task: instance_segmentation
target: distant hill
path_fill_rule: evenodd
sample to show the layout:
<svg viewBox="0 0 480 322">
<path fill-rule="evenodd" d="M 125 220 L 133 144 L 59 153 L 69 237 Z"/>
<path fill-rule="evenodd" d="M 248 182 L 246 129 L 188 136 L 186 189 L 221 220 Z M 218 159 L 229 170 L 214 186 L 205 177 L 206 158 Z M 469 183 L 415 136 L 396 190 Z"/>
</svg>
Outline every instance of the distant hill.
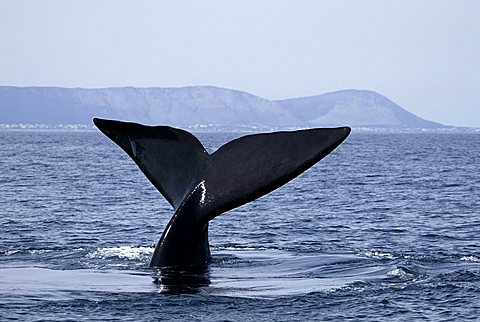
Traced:
<svg viewBox="0 0 480 322">
<path fill-rule="evenodd" d="M 276 101 L 280 104 L 288 111 L 292 112 L 302 123 L 311 126 L 336 126 L 346 124 L 355 127 L 371 127 L 424 128 L 431 128 L 444 127 L 441 124 L 423 119 L 409 112 L 384 96 L 376 92 L 363 90 L 343 90 L 310 97 L 295 98 L 291 99 Z"/>
<path fill-rule="evenodd" d="M 152 124 L 166 124 L 176 126 L 189 126 L 204 125 L 230 127 L 240 126 L 255 127 L 309 127 L 347 125 L 358 127 L 372 127 L 427 128 L 442 127 L 441 124 L 422 119 L 407 111 L 380 94 L 370 91 L 347 90 L 310 97 L 306 97 L 275 101 L 267 100 L 244 92 L 208 86 L 201 86 L 178 88 L 135 88 L 131 87 L 96 89 L 41 87 L 18 87 L 0 86 L 0 123 L 91 124 L 92 116 L 126 120 Z"/>
</svg>

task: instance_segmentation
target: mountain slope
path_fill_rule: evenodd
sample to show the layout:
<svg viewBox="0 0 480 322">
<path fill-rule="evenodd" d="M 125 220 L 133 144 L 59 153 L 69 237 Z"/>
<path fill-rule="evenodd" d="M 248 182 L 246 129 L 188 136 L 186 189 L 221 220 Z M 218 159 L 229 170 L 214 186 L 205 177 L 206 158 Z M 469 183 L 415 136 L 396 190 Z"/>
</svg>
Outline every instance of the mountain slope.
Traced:
<svg viewBox="0 0 480 322">
<path fill-rule="evenodd" d="M 407 111 L 395 103 L 384 96 L 373 91 L 359 90 L 343 90 L 310 97 L 296 98 L 277 101 L 280 104 L 303 122 L 311 126 L 338 126 L 346 124 L 356 127 L 393 127 L 432 128 L 441 127 L 444 125 L 423 119 Z"/>
</svg>

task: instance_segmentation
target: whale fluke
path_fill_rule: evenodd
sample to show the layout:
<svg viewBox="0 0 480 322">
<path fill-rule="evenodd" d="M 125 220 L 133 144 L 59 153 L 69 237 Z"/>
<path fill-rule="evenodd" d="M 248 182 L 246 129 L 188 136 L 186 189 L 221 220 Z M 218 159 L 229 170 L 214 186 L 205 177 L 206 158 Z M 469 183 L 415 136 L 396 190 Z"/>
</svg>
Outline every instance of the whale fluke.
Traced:
<svg viewBox="0 0 480 322">
<path fill-rule="evenodd" d="M 305 130 L 247 135 L 227 143 L 210 155 L 196 138 L 186 131 L 166 126 L 146 126 L 141 124 L 94 118 L 94 123 L 100 130 L 124 150 L 135 162 L 146 176 L 174 208 L 175 213 L 165 229 L 155 249 L 150 265 L 156 267 L 184 267 L 205 264 L 210 258 L 208 239 L 208 222 L 220 214 L 256 199 L 276 189 L 299 175 L 331 152 L 344 141 L 350 132 L 349 127 L 311 129 Z"/>
</svg>

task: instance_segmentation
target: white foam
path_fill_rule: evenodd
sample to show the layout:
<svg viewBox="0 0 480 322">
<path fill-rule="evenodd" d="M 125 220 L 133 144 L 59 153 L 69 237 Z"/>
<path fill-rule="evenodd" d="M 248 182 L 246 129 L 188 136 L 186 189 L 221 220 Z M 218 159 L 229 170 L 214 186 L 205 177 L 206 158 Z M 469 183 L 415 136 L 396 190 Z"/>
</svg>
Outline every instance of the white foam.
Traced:
<svg viewBox="0 0 480 322">
<path fill-rule="evenodd" d="M 471 255 L 472 256 L 464 256 L 461 258 L 460 259 L 461 261 L 470 262 L 480 262 L 480 258 L 479 258 L 475 256 Z"/>
<path fill-rule="evenodd" d="M 9 256 L 19 252 L 18 250 L 7 250 L 0 254 L 1 255 L 5 256 Z"/>
<path fill-rule="evenodd" d="M 21 249 L 4 251 L 3 253 L 0 253 L 0 255 L 7 256 L 9 256 L 17 253 L 21 253 L 25 252 L 31 254 L 41 254 L 53 252 L 58 251 L 81 251 L 84 249 L 80 247 L 81 248 L 65 249 L 66 250 L 60 249 L 37 249 L 23 250 Z"/>
<path fill-rule="evenodd" d="M 101 258 L 105 259 L 106 258 L 115 257 L 125 259 L 140 259 L 151 256 L 154 250 L 154 247 L 132 246 L 118 246 L 114 247 L 110 247 L 98 248 L 94 251 L 87 254 L 87 258 Z"/>
<path fill-rule="evenodd" d="M 52 252 L 55 250 L 47 249 L 37 249 L 35 250 L 28 250 L 28 253 L 33 254 L 42 254 Z"/>
<path fill-rule="evenodd" d="M 388 276 L 395 277 L 403 278 L 407 277 L 411 277 L 413 275 L 409 273 L 404 268 L 398 267 L 388 272 L 387 273 Z"/>
<path fill-rule="evenodd" d="M 390 253 L 386 253 L 375 251 L 365 251 L 367 252 L 362 252 L 358 255 L 371 258 L 384 259 L 391 259 L 391 260 L 395 259 L 395 257 L 394 255 Z"/>
</svg>

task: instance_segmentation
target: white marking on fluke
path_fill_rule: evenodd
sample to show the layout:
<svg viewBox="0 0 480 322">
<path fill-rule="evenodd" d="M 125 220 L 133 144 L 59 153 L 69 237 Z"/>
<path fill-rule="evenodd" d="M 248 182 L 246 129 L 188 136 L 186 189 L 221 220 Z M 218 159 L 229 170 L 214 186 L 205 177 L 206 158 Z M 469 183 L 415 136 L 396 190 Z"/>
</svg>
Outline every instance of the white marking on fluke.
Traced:
<svg viewBox="0 0 480 322">
<path fill-rule="evenodd" d="M 131 145 L 131 149 L 134 157 L 138 156 L 137 155 L 137 146 L 134 140 L 130 139 L 130 138 L 127 134 L 127 136 L 129 140 Z"/>
<path fill-rule="evenodd" d="M 206 191 L 205 180 L 202 180 L 199 185 L 199 186 L 202 190 L 202 193 L 200 201 L 201 204 L 204 205 L 206 196 Z"/>
</svg>

